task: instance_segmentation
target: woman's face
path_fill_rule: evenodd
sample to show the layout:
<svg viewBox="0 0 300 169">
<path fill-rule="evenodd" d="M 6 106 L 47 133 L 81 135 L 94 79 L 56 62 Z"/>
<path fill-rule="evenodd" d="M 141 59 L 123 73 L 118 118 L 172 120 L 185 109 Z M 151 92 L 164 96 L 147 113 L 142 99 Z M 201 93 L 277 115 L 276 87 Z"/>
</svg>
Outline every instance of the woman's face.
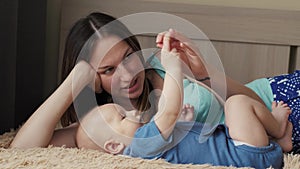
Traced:
<svg viewBox="0 0 300 169">
<path fill-rule="evenodd" d="M 124 99 L 137 100 L 140 95 L 142 94 L 143 90 L 145 75 L 144 69 L 140 58 L 127 43 L 116 36 L 107 36 L 97 42 L 96 46 L 95 46 L 91 60 L 91 64 L 97 71 L 101 79 L 101 84 L 102 88 L 113 96 L 113 98 Z"/>
</svg>

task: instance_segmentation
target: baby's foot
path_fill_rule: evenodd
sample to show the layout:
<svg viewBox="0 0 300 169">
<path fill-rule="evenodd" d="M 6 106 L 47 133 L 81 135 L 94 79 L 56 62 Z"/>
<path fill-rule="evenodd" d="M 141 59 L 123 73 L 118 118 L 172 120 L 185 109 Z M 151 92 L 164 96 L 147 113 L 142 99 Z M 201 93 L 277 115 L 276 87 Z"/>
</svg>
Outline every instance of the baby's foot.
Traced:
<svg viewBox="0 0 300 169">
<path fill-rule="evenodd" d="M 288 122 L 288 117 L 291 112 L 291 111 L 288 105 L 282 101 L 281 101 L 277 103 L 274 101 L 272 104 L 272 114 L 279 124 L 279 130 L 277 138 L 281 138 L 285 133 Z"/>
<path fill-rule="evenodd" d="M 194 119 L 194 108 L 193 106 L 189 104 L 185 104 L 184 106 L 183 104 L 182 112 L 180 118 L 179 117 L 178 121 L 193 121 Z"/>
<path fill-rule="evenodd" d="M 292 131 L 293 127 L 291 122 L 288 122 L 285 133 L 282 138 L 277 139 L 276 141 L 281 147 L 284 153 L 285 152 L 289 152 L 291 151 L 293 146 L 292 143 Z"/>
</svg>

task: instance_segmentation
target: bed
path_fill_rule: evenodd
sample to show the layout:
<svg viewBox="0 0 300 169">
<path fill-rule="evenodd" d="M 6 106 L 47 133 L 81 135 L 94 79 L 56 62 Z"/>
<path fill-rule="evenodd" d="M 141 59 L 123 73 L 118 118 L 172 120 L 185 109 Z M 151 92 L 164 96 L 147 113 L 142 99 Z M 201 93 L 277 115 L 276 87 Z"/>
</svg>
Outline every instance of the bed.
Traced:
<svg viewBox="0 0 300 169">
<path fill-rule="evenodd" d="M 68 31 L 75 20 L 86 15 L 91 12 L 95 11 L 99 11 L 108 13 L 118 17 L 125 15 L 129 13 L 151 11 L 157 10 L 174 14 L 184 17 L 189 18 L 204 29 L 209 37 L 213 42 L 220 55 L 227 73 L 234 78 L 244 83 L 259 77 L 270 76 L 281 73 L 286 73 L 290 70 L 297 68 L 300 64 L 298 57 L 300 52 L 294 52 L 300 47 L 300 34 L 296 29 L 300 27 L 298 22 L 293 23 L 295 18 L 300 18 L 299 12 L 268 10 L 264 11 L 256 9 L 244 9 L 228 7 L 221 7 L 202 5 L 186 4 L 174 3 L 170 4 L 166 1 L 159 2 L 154 0 L 144 0 L 138 3 L 137 0 L 129 0 L 119 1 L 113 0 L 107 1 L 91 0 L 87 1 L 77 0 L 62 0 L 61 5 L 60 44 L 60 55 L 62 54 L 64 41 Z M 8 148 L 17 131 L 11 131 L 0 136 L 0 168 L 108 168 L 192 168 L 203 168 L 207 169 L 226 168 L 235 168 L 233 167 L 218 167 L 207 164 L 203 165 L 176 165 L 168 163 L 161 159 L 155 160 L 146 160 L 106 154 L 93 150 L 60 147 L 56 147 L 21 149 L 12 149 Z M 300 155 L 284 154 L 284 169 L 300 168 Z M 145 47 L 153 42 L 154 35 L 141 35 L 139 39 Z M 250 64 L 235 68 L 230 67 L 233 63 L 240 62 L 236 60 L 243 61 Z M 251 29 L 248 24 L 263 23 L 262 29 L 257 28 Z M 235 21 L 241 21 L 241 23 L 232 26 L 228 26 Z M 281 26 L 279 30 L 267 29 L 275 26 Z M 227 12 L 227 22 L 225 22 L 223 16 Z M 250 14 L 251 18 L 246 18 L 246 13 Z M 276 19 L 276 15 L 280 16 L 284 15 L 286 18 L 280 17 Z M 279 35 L 283 32 L 288 33 L 284 36 Z M 218 28 L 224 28 L 228 29 L 220 31 Z M 260 14 L 264 14 L 265 18 L 261 18 Z M 237 18 L 232 15 L 237 15 L 242 18 Z M 240 32 L 239 36 L 234 32 Z M 269 20 L 273 22 L 264 23 Z M 290 58 L 295 61 L 291 63 Z M 256 64 L 255 68 L 251 63 Z M 247 23 L 243 21 L 248 19 Z M 282 19 L 284 19 L 284 25 Z"/>
<path fill-rule="evenodd" d="M 25 168 L 43 168 L 60 169 L 64 168 L 73 169 L 90 169 L 94 168 L 96 169 L 101 168 L 105 169 L 120 168 L 125 168 L 154 169 L 161 168 L 170 169 L 174 168 L 178 169 L 182 168 L 199 169 L 234 169 L 235 167 L 212 166 L 208 164 L 202 165 L 196 165 L 186 164 L 182 165 L 178 164 L 172 164 L 168 163 L 161 159 L 153 160 L 146 160 L 137 158 L 133 158 L 122 156 L 116 156 L 104 153 L 94 150 L 71 148 L 60 147 L 56 147 L 50 146 L 46 148 L 32 148 L 26 149 L 8 148 L 9 145 L 16 133 L 16 131 L 12 131 L 0 135 L 0 168 L 6 169 Z M 284 159 L 285 164 L 284 169 L 293 169 L 300 168 L 300 155 L 285 154 Z"/>
</svg>

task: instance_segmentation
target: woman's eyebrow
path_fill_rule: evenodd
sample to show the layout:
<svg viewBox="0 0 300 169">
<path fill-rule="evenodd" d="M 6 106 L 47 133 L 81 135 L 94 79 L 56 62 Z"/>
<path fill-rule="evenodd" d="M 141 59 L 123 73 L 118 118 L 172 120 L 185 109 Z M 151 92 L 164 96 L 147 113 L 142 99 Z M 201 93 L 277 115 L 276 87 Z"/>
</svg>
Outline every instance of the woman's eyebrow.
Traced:
<svg viewBox="0 0 300 169">
<path fill-rule="evenodd" d="M 128 47 L 125 52 L 122 59 L 124 59 L 126 57 L 130 50 L 132 50 L 132 48 L 130 47 Z M 112 67 L 110 66 L 105 66 L 107 65 L 98 67 L 98 70 L 100 70 L 103 69 L 101 70 L 106 69 Z"/>
<path fill-rule="evenodd" d="M 130 47 L 128 47 L 125 52 L 123 58 L 124 59 L 127 55 L 130 50 L 132 50 L 132 48 Z"/>
<path fill-rule="evenodd" d="M 101 66 L 103 67 L 98 67 L 98 70 L 102 70 L 112 67 L 110 66 Z"/>
</svg>

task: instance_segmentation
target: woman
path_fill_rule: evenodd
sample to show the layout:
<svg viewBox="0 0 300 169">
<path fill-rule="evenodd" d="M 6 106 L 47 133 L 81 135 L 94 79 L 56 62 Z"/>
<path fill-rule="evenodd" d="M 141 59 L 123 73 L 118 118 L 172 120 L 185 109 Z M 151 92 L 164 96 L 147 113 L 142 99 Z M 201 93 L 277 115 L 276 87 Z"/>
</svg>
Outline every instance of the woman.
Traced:
<svg viewBox="0 0 300 169">
<path fill-rule="evenodd" d="M 151 118 L 150 109 L 156 109 L 148 100 L 148 96 L 153 89 L 162 89 L 163 83 L 163 78 L 154 70 L 141 70 L 146 64 L 141 56 L 136 53 L 140 48 L 138 41 L 128 30 L 124 25 L 114 18 L 108 15 L 100 13 L 93 13 L 75 23 L 68 36 L 65 47 L 62 76 L 64 80 L 54 93 L 38 108 L 22 127 L 11 144 L 11 147 L 34 147 L 39 146 L 43 147 L 51 144 L 57 146 L 76 147 L 75 137 L 75 133 L 78 127 L 78 120 L 75 111 L 74 106 L 72 106 L 73 99 L 82 94 L 83 90 L 94 91 L 99 105 L 113 102 L 119 104 L 127 110 L 137 109 L 146 112 L 144 115 L 146 121 Z M 222 92 L 223 81 L 218 81 L 222 75 L 218 71 L 204 63 L 199 56 L 200 54 L 188 39 L 173 30 L 169 30 L 171 36 L 174 37 L 172 44 L 180 52 L 180 56 L 189 67 L 195 78 L 201 80 L 208 86 L 210 86 L 210 82 L 208 74 L 215 79 L 214 84 L 216 84 L 215 93 Z M 250 89 L 239 83 L 229 78 L 226 78 L 227 86 L 226 98 L 236 94 L 244 94 L 264 104 L 257 94 Z M 206 98 L 206 96 L 212 97 L 206 89 L 195 87 L 194 83 L 186 81 L 184 91 L 188 94 L 184 96 L 185 103 L 189 103 L 188 96 L 196 90 L 201 92 L 193 97 L 198 97 L 197 105 L 201 97 L 202 101 L 212 102 L 210 98 Z M 208 112 L 202 113 L 199 107 L 197 114 L 197 120 L 200 121 L 207 118 Z M 162 41 L 165 31 L 157 36 L 156 42 L 158 47 L 162 48 Z M 64 128 L 57 130 L 54 129 L 61 118 Z M 215 114 L 222 114 L 221 104 Z M 91 50 L 81 51 L 86 46 L 92 46 Z M 82 111 L 85 112 L 95 105 L 85 107 Z M 220 118 L 216 123 L 222 123 L 224 119 Z M 105 26 L 109 23 L 113 23 L 112 26 Z M 203 108 L 201 109 L 207 109 L 208 105 Z"/>
<path fill-rule="evenodd" d="M 99 13 L 93 13 L 88 16 L 78 21 L 72 28 L 67 38 L 64 55 L 62 77 L 64 81 L 52 95 L 37 109 L 20 130 L 13 141 L 10 147 L 25 147 L 46 146 L 50 144 L 59 146 L 64 145 L 68 147 L 75 147 L 74 134 L 78 125 L 76 122 L 77 120 L 74 106 L 70 106 L 75 98 L 84 90 L 90 90 L 85 88 L 90 85 L 97 94 L 97 100 L 99 104 L 103 104 L 112 102 L 111 92 L 111 88 L 115 87 L 119 89 L 120 98 L 125 98 L 129 97 L 132 104 L 136 108 L 142 111 L 148 109 L 148 102 L 143 100 L 147 99 L 147 92 L 149 92 L 149 82 L 146 83 L 145 72 L 141 71 L 134 78 L 128 68 L 135 68 L 143 65 L 143 59 L 132 52 L 141 50 L 137 40 L 128 30 L 123 24 L 117 21 L 111 16 Z M 115 82 L 113 83 L 113 76 L 119 65 L 122 61 L 128 58 L 133 61 L 127 68 L 123 68 L 122 76 L 115 77 Z M 62 126 L 69 126 L 59 130 L 54 131 L 57 123 L 62 116 Z M 97 37 L 95 33 L 100 27 L 103 38 Z M 106 52 L 105 58 L 101 60 L 101 64 L 99 65 L 101 57 L 97 57 Z M 92 47 L 92 50 L 82 51 L 85 46 Z M 121 105 L 126 108 L 133 109 L 128 105 Z M 105 25 L 114 21 L 109 27 Z M 114 86 L 111 84 L 121 84 Z M 128 97 L 126 93 L 130 93 Z M 86 109 L 90 109 L 88 105 Z M 38 138 L 33 140 L 30 138 Z M 81 60 L 77 63 L 75 62 Z"/>
</svg>

